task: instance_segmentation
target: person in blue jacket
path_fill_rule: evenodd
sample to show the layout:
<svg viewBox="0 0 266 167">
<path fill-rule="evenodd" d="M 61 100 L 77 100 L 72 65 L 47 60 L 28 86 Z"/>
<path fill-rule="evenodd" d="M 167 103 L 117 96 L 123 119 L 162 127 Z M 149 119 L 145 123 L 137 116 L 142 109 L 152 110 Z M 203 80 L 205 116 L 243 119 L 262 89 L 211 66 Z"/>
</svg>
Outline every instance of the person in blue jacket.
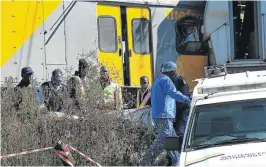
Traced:
<svg viewBox="0 0 266 167">
<path fill-rule="evenodd" d="M 165 62 L 161 67 L 161 75 L 154 81 L 151 92 L 152 117 L 155 123 L 155 127 L 158 134 L 151 147 L 147 155 L 145 155 L 141 163 L 147 165 L 151 165 L 151 161 L 157 158 L 163 151 L 164 143 L 167 136 L 177 136 L 175 130 L 173 126 L 173 122 L 175 118 L 176 114 L 176 101 L 190 105 L 191 101 L 188 97 L 184 95 L 180 92 L 176 90 L 175 86 L 171 79 L 176 73 L 177 67 L 176 63 L 170 62 Z M 176 151 L 167 151 L 173 165 L 179 165 L 179 153 Z"/>
</svg>

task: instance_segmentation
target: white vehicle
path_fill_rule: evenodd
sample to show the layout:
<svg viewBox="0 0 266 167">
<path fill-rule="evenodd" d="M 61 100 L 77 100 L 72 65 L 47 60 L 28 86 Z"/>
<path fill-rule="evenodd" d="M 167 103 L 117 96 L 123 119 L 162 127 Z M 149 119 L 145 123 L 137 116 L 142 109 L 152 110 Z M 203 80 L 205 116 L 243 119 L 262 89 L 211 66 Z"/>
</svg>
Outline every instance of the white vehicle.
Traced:
<svg viewBox="0 0 266 167">
<path fill-rule="evenodd" d="M 188 166 L 195 167 L 243 167 L 247 166 L 260 167 L 266 166 L 266 106 L 266 71 L 247 72 L 231 74 L 227 74 L 226 68 L 220 68 L 216 67 L 216 72 L 220 70 L 220 74 L 214 77 L 210 73 L 210 69 L 205 69 L 207 76 L 206 78 L 198 80 L 198 83 L 194 90 L 193 95 L 191 110 L 181 150 L 180 165 L 182 167 Z M 176 145 L 171 145 L 168 137 L 166 149 L 178 149 Z"/>
</svg>

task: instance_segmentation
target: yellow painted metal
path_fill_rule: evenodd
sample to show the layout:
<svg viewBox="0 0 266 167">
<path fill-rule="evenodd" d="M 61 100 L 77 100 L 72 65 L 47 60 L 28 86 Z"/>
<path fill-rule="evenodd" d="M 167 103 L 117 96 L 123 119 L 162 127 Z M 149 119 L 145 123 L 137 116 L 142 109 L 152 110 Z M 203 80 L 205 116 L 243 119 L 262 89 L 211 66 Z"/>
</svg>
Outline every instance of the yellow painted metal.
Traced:
<svg viewBox="0 0 266 167">
<path fill-rule="evenodd" d="M 102 16 L 109 16 L 115 18 L 116 22 L 117 44 L 118 45 L 117 49 L 115 53 L 105 53 L 99 50 L 98 48 L 98 58 L 100 63 L 108 68 L 110 75 L 111 78 L 121 85 L 122 85 L 124 84 L 123 79 L 123 61 L 122 56 L 119 55 L 119 49 L 123 48 L 122 47 L 121 38 L 121 31 L 122 33 L 121 26 L 121 14 L 120 7 L 118 6 L 113 6 L 98 4 L 97 7 L 97 17 Z"/>
<path fill-rule="evenodd" d="M 13 1 L 1 1 L 1 41 L 1 69 L 5 64 L 23 44 L 35 31 L 38 27 L 42 25 L 43 21 L 55 10 L 62 1 L 63 0 L 49 1 Z"/>
<path fill-rule="evenodd" d="M 192 15 L 191 14 L 191 10 L 188 10 L 184 12 L 175 10 L 176 9 L 172 10 L 168 9 L 167 11 L 166 9 L 165 17 L 166 15 L 166 19 L 171 20 L 178 20 L 184 17 Z"/>
<path fill-rule="evenodd" d="M 129 48 L 131 51 L 131 57 L 129 57 L 130 63 L 129 61 L 130 67 L 130 82 L 131 86 L 138 86 L 140 81 L 139 80 L 141 76 L 146 76 L 148 77 L 150 81 L 150 86 L 152 83 L 152 58 L 151 54 L 140 55 L 140 54 L 135 53 L 133 48 L 132 29 L 132 23 L 133 19 L 140 18 L 145 18 L 150 21 L 150 13 L 149 9 L 145 8 L 136 8 L 132 7 L 132 8 L 129 7 L 126 9 L 127 15 L 128 40 Z"/>
<path fill-rule="evenodd" d="M 182 55 L 178 57 L 177 61 L 178 71 L 177 69 L 178 74 L 179 74 L 184 77 L 184 78 L 188 84 L 190 89 L 190 92 L 192 92 L 194 88 L 196 85 L 197 84 L 192 82 L 192 81 L 199 78 L 205 78 L 204 67 L 208 65 L 208 56 L 204 55 Z"/>
</svg>

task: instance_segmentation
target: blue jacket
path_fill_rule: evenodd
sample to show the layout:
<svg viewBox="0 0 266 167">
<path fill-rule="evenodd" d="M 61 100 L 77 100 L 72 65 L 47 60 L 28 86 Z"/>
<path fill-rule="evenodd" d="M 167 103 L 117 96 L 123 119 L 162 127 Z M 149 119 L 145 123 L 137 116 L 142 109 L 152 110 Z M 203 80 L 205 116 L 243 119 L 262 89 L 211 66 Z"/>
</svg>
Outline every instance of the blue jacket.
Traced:
<svg viewBox="0 0 266 167">
<path fill-rule="evenodd" d="M 169 77 L 165 75 L 160 75 L 154 82 L 152 87 L 151 94 L 152 115 L 153 118 L 175 118 L 176 112 L 176 101 L 182 102 L 186 103 L 190 105 L 191 101 L 189 98 L 180 93 L 180 92 L 176 90 L 175 86 Z"/>
</svg>

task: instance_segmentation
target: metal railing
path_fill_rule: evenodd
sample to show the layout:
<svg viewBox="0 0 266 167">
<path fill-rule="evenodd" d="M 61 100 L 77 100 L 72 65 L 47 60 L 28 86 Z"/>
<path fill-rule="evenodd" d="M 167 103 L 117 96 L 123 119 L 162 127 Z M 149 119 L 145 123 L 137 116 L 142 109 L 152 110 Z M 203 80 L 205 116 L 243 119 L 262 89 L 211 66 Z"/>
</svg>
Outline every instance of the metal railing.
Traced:
<svg viewBox="0 0 266 167">
<path fill-rule="evenodd" d="M 225 64 L 223 65 L 217 65 L 204 67 L 205 75 L 206 78 L 210 78 L 222 76 L 227 75 L 227 69 Z"/>
<path fill-rule="evenodd" d="M 262 13 L 261 16 L 262 14 L 262 31 L 263 41 L 264 55 L 263 55 L 265 59 L 262 61 L 266 62 L 266 32 L 265 28 L 266 30 L 265 21 L 265 17 L 266 13 Z"/>
</svg>

